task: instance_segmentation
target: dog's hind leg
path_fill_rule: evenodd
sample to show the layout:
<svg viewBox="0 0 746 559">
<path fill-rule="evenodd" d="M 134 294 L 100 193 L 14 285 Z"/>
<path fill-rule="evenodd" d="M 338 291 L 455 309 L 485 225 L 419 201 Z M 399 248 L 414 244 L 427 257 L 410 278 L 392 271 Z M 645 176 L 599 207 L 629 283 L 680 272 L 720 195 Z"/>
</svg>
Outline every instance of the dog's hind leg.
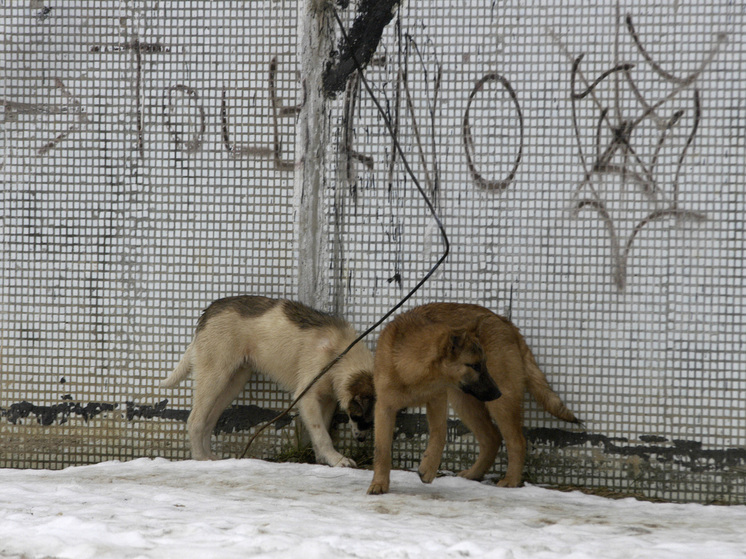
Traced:
<svg viewBox="0 0 746 559">
<path fill-rule="evenodd" d="M 518 487 L 521 481 L 526 451 L 526 442 L 522 428 L 522 402 L 501 398 L 500 400 L 488 403 L 487 406 L 499 429 L 505 441 L 508 460 L 507 470 L 503 479 L 498 482 L 498 487 Z"/>
<path fill-rule="evenodd" d="M 422 458 L 418 471 L 420 478 L 423 483 L 431 483 L 436 477 L 438 468 L 441 462 L 444 448 L 446 443 L 447 429 L 447 409 L 448 411 L 446 391 L 444 391 L 430 399 L 426 405 L 429 434 L 428 440 L 428 444 Z"/>
<path fill-rule="evenodd" d="M 465 394 L 460 390 L 448 389 L 448 400 L 458 416 L 464 424 L 476 437 L 479 447 L 479 454 L 476 461 L 469 469 L 462 471 L 458 475 L 467 479 L 476 480 L 481 480 L 489 469 L 493 466 L 502 441 L 502 437 L 492 420 L 485 404 L 472 396 Z"/>
<path fill-rule="evenodd" d="M 328 429 L 334 410 L 334 405 L 330 406 L 328 402 L 322 401 L 317 393 L 312 391 L 301 399 L 298 405 L 301 418 L 311 440 L 317 462 L 336 467 L 356 467 L 355 462 L 341 454 L 334 449 L 332 440 Z"/>
<path fill-rule="evenodd" d="M 251 375 L 250 369 L 238 369 L 225 378 L 218 375 L 199 375 L 195 382 L 193 406 L 187 422 L 192 452 L 192 458 L 196 460 L 215 460 L 219 458 L 211 451 L 211 436 L 220 416 L 227 406 L 240 394 Z"/>
</svg>

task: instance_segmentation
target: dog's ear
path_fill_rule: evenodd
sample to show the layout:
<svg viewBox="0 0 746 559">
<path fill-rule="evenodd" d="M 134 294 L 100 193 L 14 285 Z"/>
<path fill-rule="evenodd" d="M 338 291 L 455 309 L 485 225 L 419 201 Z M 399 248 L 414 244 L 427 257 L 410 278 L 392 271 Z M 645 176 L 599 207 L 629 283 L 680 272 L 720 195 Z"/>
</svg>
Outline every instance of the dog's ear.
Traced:
<svg viewBox="0 0 746 559">
<path fill-rule="evenodd" d="M 366 431 L 373 427 L 374 417 L 375 397 L 364 395 L 356 395 L 350 402 L 348 408 L 348 414 L 351 420 L 356 426 L 359 431 Z"/>
<path fill-rule="evenodd" d="M 473 329 L 474 332 L 477 338 L 479 339 L 482 332 L 483 326 L 484 328 L 488 318 L 487 314 L 478 318 Z"/>
<path fill-rule="evenodd" d="M 348 414 L 352 416 L 360 416 L 364 415 L 364 408 L 361 396 L 355 396 L 350 402 L 348 408 Z"/>
<path fill-rule="evenodd" d="M 353 399 L 350 405 L 351 409 L 354 405 L 361 415 L 366 415 L 370 410 L 374 404 L 375 398 L 370 396 L 356 395 Z"/>
<path fill-rule="evenodd" d="M 457 331 L 453 331 L 451 334 L 449 339 L 448 352 L 449 355 L 456 355 L 462 352 L 465 347 L 467 343 L 468 333 L 464 330 Z"/>
</svg>

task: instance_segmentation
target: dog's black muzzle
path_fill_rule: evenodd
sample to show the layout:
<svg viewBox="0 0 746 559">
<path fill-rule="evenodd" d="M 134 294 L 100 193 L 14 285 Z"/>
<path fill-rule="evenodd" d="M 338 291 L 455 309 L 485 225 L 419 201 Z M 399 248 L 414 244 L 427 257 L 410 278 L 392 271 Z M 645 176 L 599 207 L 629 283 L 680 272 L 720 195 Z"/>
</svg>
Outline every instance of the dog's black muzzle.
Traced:
<svg viewBox="0 0 746 559">
<path fill-rule="evenodd" d="M 492 378 L 487 372 L 486 370 L 479 370 L 479 376 L 476 381 L 465 383 L 460 383 L 459 388 L 465 393 L 473 396 L 481 401 L 491 401 L 501 397 L 501 392 Z"/>
<path fill-rule="evenodd" d="M 353 433 L 354 438 L 359 442 L 364 442 L 368 437 L 368 433 L 372 430 L 373 426 L 373 421 L 368 420 L 362 416 L 355 416 L 349 415 L 350 419 L 354 426 Z"/>
</svg>

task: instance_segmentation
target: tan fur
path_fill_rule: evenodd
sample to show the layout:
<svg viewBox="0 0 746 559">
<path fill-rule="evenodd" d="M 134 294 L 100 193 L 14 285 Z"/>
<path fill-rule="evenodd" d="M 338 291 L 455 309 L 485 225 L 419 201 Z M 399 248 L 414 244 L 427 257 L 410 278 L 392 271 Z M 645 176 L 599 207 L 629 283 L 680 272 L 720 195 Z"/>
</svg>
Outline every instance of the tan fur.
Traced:
<svg viewBox="0 0 746 559">
<path fill-rule="evenodd" d="M 520 483 L 525 460 L 526 442 L 523 433 L 523 407 L 524 393 L 526 389 L 547 412 L 563 420 L 574 423 L 581 423 L 549 386 L 545 376 L 538 366 L 533 355 L 520 332 L 511 322 L 478 305 L 443 303 L 434 303 L 420 307 L 423 315 L 432 321 L 441 321 L 455 327 L 468 325 L 476 319 L 483 320 L 477 336 L 486 354 L 488 371 L 499 387 L 502 395 L 499 399 L 485 403 L 457 390 L 449 389 L 448 400 L 465 425 L 474 433 L 480 446 L 480 452 L 474 466 L 458 474 L 469 479 L 481 479 L 494 463 L 501 441 L 505 440 L 508 458 L 508 466 L 505 476 L 497 485 L 504 487 L 517 487 Z"/>
<path fill-rule="evenodd" d="M 216 459 L 210 448 L 211 434 L 223 410 L 239 395 L 254 372 L 262 373 L 296 396 L 301 392 L 315 375 L 357 337 L 353 328 L 346 322 L 289 301 L 246 296 L 217 300 L 201 316 L 194 338 L 174 371 L 160 385 L 165 388 L 174 387 L 191 373 L 195 378 L 192 410 L 187 420 L 193 459 Z M 364 377 L 372 378 L 373 358 L 364 343 L 360 341 L 298 402 L 300 414 L 312 442 L 317 461 L 334 466 L 355 466 L 354 462 L 335 451 L 328 431 L 337 402 L 346 413 L 354 401 L 362 413 L 373 406 L 374 395 L 370 381 L 365 382 Z"/>
<path fill-rule="evenodd" d="M 475 320 L 470 324 L 460 324 L 456 329 L 447 323 L 431 321 L 419 311 L 421 306 L 399 316 L 386 326 L 379 339 L 375 359 L 374 380 L 377 399 L 375 409 L 375 444 L 374 475 L 368 494 L 388 493 L 391 467 L 391 451 L 396 415 L 400 409 L 417 405 L 426 405 L 429 430 L 429 441 L 419 469 L 422 482 L 430 483 L 437 473 L 446 439 L 447 419 L 447 389 L 456 389 L 461 385 L 475 385 L 495 393 L 490 397 L 497 397 L 498 391 L 485 369 L 485 356 L 476 336 L 480 321 Z"/>
</svg>

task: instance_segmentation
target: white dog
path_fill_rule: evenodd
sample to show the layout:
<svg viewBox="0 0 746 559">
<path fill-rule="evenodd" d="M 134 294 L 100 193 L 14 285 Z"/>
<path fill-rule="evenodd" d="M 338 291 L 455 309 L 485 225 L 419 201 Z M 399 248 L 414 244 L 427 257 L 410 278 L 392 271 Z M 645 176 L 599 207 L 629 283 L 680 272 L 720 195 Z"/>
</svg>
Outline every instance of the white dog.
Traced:
<svg viewBox="0 0 746 559">
<path fill-rule="evenodd" d="M 344 350 L 357 336 L 355 330 L 343 319 L 326 314 L 293 301 L 255 296 L 239 296 L 216 300 L 203 313 L 198 322 L 193 340 L 175 369 L 160 385 L 165 388 L 175 387 L 191 373 L 195 379 L 192 409 L 187 422 L 193 459 L 216 459 L 210 448 L 211 434 L 222 412 L 239 394 L 254 372 L 262 373 L 295 395 L 299 394 L 325 365 Z M 301 418 L 309 434 L 317 461 L 332 466 L 355 466 L 355 462 L 334 450 L 329 429 L 337 403 L 349 416 L 354 435 L 361 441 L 372 424 L 375 396 L 372 373 L 374 358 L 362 340 L 330 369 L 298 403 Z"/>
</svg>

